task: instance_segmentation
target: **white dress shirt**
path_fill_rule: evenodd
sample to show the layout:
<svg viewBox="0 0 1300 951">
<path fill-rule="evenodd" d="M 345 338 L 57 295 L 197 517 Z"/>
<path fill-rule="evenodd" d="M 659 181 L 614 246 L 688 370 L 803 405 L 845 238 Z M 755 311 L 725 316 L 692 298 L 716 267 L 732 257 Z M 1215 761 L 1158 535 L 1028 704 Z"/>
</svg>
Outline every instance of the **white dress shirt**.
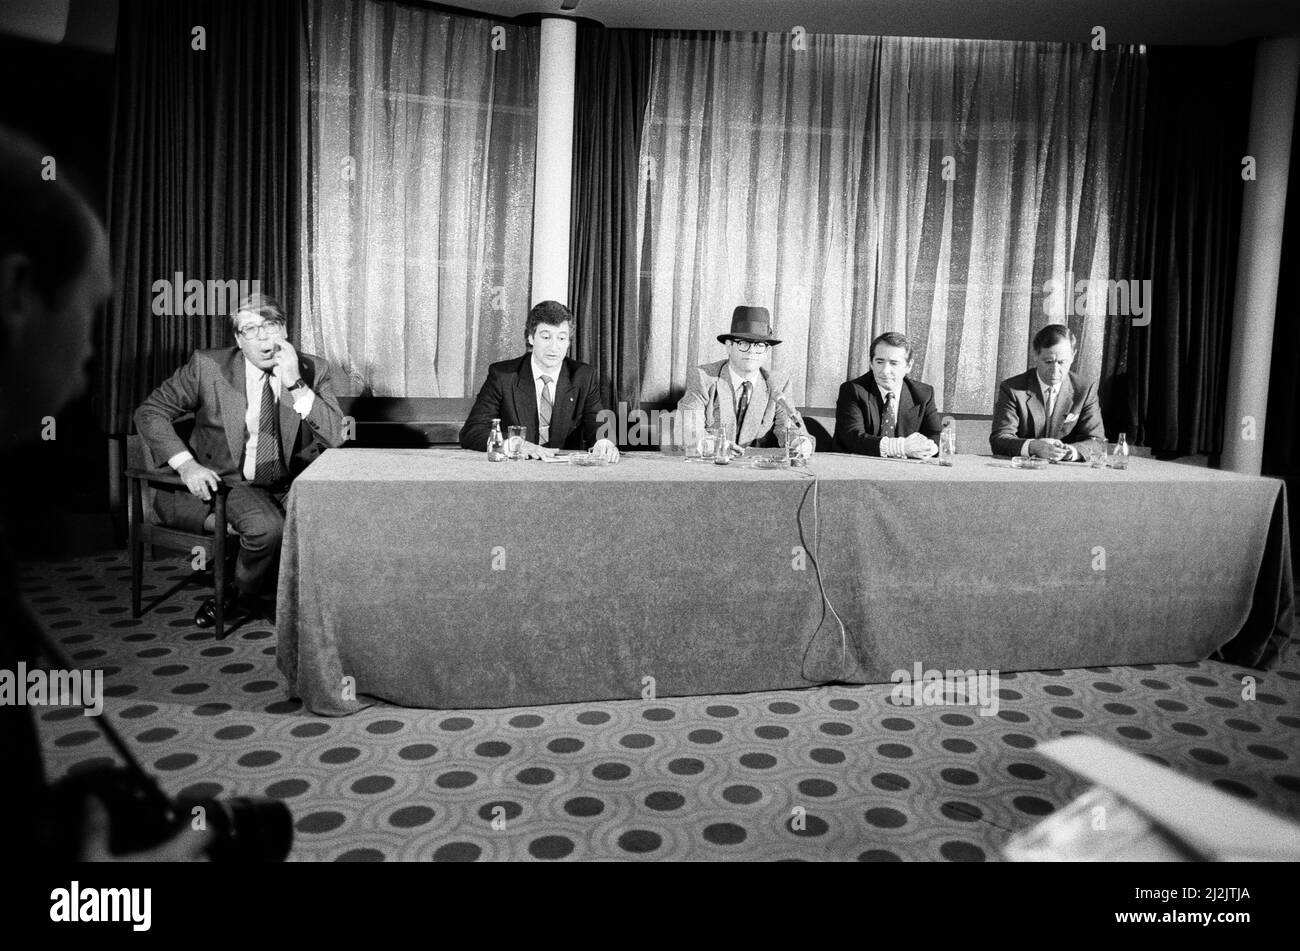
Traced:
<svg viewBox="0 0 1300 951">
<path fill-rule="evenodd" d="M 245 419 L 247 438 L 245 445 L 243 472 L 246 479 L 251 482 L 255 479 L 258 437 L 263 381 L 266 373 L 245 357 L 245 392 L 247 404 Z M 314 403 L 315 393 L 305 385 L 295 391 L 296 395 L 293 404 L 294 410 L 303 418 L 307 417 Z M 168 459 L 168 465 L 175 470 L 194 457 L 187 449 Z M 271 386 L 278 406 L 282 384 L 272 371 L 271 376 Z"/>
<path fill-rule="evenodd" d="M 743 392 L 743 382 L 751 383 L 750 398 L 751 404 L 756 390 L 756 380 L 759 375 L 756 370 L 754 377 L 748 378 L 742 376 L 735 371 L 729 362 L 727 366 L 734 393 L 733 412 L 738 412 L 740 400 Z M 734 433 L 731 438 L 739 440 L 739 433 Z"/>
</svg>

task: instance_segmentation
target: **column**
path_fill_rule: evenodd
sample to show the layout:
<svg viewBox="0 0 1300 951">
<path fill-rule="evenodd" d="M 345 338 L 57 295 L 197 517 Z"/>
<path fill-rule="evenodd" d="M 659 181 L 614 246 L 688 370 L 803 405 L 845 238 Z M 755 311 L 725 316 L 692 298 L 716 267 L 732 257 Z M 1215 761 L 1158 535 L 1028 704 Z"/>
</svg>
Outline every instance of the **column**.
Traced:
<svg viewBox="0 0 1300 951">
<path fill-rule="evenodd" d="M 1222 460 L 1222 468 L 1257 476 L 1261 471 L 1274 327 L 1298 74 L 1300 70 L 1300 35 L 1260 40 L 1256 56 L 1247 153 L 1256 160 L 1256 181 L 1245 181 L 1234 300 Z"/>
<path fill-rule="evenodd" d="M 577 26 L 575 21 L 550 17 L 541 19 L 540 30 L 535 185 L 533 217 L 531 303 L 549 299 L 568 304 L 570 216 Z"/>
</svg>

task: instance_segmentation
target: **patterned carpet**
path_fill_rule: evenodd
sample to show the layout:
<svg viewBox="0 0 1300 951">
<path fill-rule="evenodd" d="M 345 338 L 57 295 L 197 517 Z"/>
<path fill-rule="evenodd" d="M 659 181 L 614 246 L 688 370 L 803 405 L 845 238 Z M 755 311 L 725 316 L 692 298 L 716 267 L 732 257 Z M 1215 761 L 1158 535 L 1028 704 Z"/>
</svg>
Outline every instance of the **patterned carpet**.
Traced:
<svg viewBox="0 0 1300 951">
<path fill-rule="evenodd" d="M 1108 738 L 1255 803 L 1300 820 L 1300 652 L 1291 649 L 1279 668 L 1266 674 L 1212 662 L 1003 675 L 998 715 L 982 718 L 973 707 L 892 706 L 889 685 L 465 712 L 377 707 L 342 720 L 317 718 L 289 699 L 275 666 L 275 632 L 266 623 L 246 625 L 221 643 L 190 621 L 203 591 L 185 587 L 138 621 L 129 617 L 129 559 L 117 553 L 26 567 L 22 584 L 33 609 L 77 663 L 105 671 L 106 706 L 139 756 L 171 793 L 195 796 L 264 795 L 289 803 L 297 828 L 291 860 L 998 860 L 1005 839 L 1082 793 L 1086 785 L 1033 753 L 1037 742 L 1081 731 Z M 79 709 L 50 708 L 39 715 L 51 777 L 110 760 L 109 746 Z M 146 567 L 147 599 L 189 576 L 187 561 L 176 557 Z M 1243 699 L 1242 676 L 1258 680 L 1254 700 Z"/>
</svg>

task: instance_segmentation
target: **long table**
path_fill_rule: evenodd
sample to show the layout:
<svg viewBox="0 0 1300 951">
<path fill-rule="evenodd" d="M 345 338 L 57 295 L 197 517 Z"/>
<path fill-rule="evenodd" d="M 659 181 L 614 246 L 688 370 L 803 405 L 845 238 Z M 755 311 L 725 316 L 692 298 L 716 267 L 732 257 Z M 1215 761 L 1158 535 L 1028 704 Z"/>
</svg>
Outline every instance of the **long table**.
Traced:
<svg viewBox="0 0 1300 951">
<path fill-rule="evenodd" d="M 344 716 L 378 699 L 415 707 L 475 708 L 796 688 L 822 682 L 888 682 L 897 669 L 1022 670 L 1196 660 L 1213 655 L 1247 666 L 1266 667 L 1293 633 L 1293 584 L 1284 487 L 1280 481 L 1137 458 L 1125 472 L 1068 464 L 1030 472 L 993 457 L 961 456 L 955 466 L 819 453 L 806 470 L 720 466 L 657 453 L 627 453 L 616 467 L 592 468 L 534 462 L 490 463 L 484 454 L 454 449 L 349 449 L 327 451 L 297 479 L 287 501 L 278 602 L 278 662 L 292 693 L 318 714 Z"/>
</svg>

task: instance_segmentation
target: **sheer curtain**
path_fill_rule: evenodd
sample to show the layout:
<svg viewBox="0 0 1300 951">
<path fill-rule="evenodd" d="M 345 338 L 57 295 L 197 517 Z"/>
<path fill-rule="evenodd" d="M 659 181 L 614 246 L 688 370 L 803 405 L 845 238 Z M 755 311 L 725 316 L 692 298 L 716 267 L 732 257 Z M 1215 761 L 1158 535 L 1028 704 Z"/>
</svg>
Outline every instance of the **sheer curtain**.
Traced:
<svg viewBox="0 0 1300 951">
<path fill-rule="evenodd" d="M 302 100 L 303 184 L 301 345 L 341 365 L 349 379 L 348 392 L 379 396 L 454 397 L 473 395 L 489 362 L 522 352 L 522 325 L 529 297 L 537 62 L 536 29 L 373 0 L 308 0 L 305 11 Z"/>
<path fill-rule="evenodd" d="M 1107 318 L 1105 297 L 1049 294 L 1048 281 L 1107 280 L 1109 267 L 1111 91 L 1119 63 L 1137 51 L 1092 52 L 1087 46 L 810 35 L 799 50 L 788 34 L 665 34 L 657 37 L 642 153 L 640 273 L 644 335 L 642 400 L 663 400 L 681 389 L 688 367 L 724 355 L 714 337 L 725 330 L 734 304 L 769 306 L 782 344 L 773 353 L 774 367 L 790 375 L 800 403 L 833 406 L 840 382 L 867 370 L 869 340 L 884 330 L 904 330 L 918 347 L 913 375 L 935 386 L 945 412 L 990 413 L 998 379 L 1025 370 L 1031 334 L 1046 323 L 1068 320 L 1082 340 L 1078 369 L 1097 375 Z"/>
</svg>

